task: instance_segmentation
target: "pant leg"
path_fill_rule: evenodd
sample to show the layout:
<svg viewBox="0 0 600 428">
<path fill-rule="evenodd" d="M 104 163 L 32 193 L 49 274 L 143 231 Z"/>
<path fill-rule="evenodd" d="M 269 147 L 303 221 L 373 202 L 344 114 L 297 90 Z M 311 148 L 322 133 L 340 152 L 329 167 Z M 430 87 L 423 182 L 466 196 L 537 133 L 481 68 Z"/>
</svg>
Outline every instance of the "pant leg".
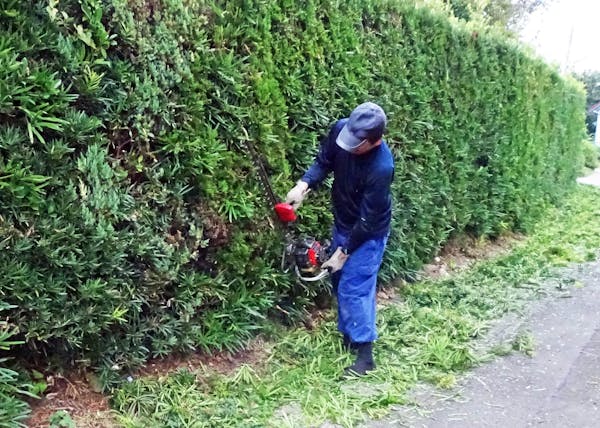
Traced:
<svg viewBox="0 0 600 428">
<path fill-rule="evenodd" d="M 382 259 L 388 237 L 368 240 L 352 253 L 342 269 L 337 291 L 338 305 L 338 328 L 341 332 L 350 336 L 352 342 L 371 342 L 377 339 L 376 324 L 376 290 L 377 276 Z"/>
<path fill-rule="evenodd" d="M 332 293 L 338 300 L 337 311 L 338 309 L 338 330 L 343 334 L 348 334 L 340 323 L 341 318 L 340 313 L 340 309 L 338 293 L 339 285 L 342 274 L 342 271 L 338 271 L 330 275 L 330 278 L 332 286 Z M 335 252 L 336 249 L 341 246 L 344 246 L 346 242 L 348 237 L 348 233 L 341 230 L 334 225 L 332 233 L 331 253 Z"/>
</svg>

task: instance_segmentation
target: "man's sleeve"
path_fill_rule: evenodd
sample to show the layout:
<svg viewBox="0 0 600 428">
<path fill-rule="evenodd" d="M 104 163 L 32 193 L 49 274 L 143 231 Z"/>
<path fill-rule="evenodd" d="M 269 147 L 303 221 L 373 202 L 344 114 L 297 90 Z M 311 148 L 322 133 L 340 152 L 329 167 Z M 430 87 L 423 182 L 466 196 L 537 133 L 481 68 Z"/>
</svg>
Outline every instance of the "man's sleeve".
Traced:
<svg viewBox="0 0 600 428">
<path fill-rule="evenodd" d="M 391 185 L 393 178 L 394 169 L 392 168 L 379 174 L 368 182 L 365 191 L 361 205 L 361 216 L 359 220 L 352 229 L 344 251 L 350 254 L 366 241 L 374 237 L 374 233 L 381 227 L 382 223 L 386 222 L 391 210 Z"/>
<path fill-rule="evenodd" d="M 325 137 L 321 143 L 319 152 L 315 160 L 300 180 L 308 183 L 310 189 L 318 186 L 333 169 L 333 167 L 337 146 L 335 141 L 343 125 L 342 121 L 338 121 L 331 129 L 326 138 Z"/>
</svg>

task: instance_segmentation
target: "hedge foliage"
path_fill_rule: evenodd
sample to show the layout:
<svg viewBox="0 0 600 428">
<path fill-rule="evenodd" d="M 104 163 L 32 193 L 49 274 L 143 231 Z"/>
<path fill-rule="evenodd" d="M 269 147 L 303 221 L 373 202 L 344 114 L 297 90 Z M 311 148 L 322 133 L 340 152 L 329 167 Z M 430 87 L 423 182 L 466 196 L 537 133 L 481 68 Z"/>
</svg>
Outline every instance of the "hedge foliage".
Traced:
<svg viewBox="0 0 600 428">
<path fill-rule="evenodd" d="M 104 368 L 105 374 L 170 352 L 197 349 L 235 349 L 254 334 L 267 314 L 299 314 L 316 292 L 279 269 L 282 235 L 274 228 L 254 171 L 244 151 L 244 141 L 251 140 L 264 157 L 276 191 L 282 196 L 310 163 L 322 134 L 361 101 L 372 100 L 382 105 L 390 118 L 387 138 L 396 155 L 394 228 L 381 280 L 409 274 L 431 257 L 452 234 L 469 232 L 488 236 L 529 226 L 548 203 L 556 203 L 570 189 L 581 163 L 584 95 L 582 89 L 499 36 L 456 25 L 440 14 L 389 0 L 303 0 L 259 1 L 243 0 L 0 0 L 0 298 L 15 307 L 7 312 L 31 352 L 61 364 L 76 362 Z M 326 190 L 312 195 L 301 211 L 300 231 L 326 237 L 331 221 Z"/>
<path fill-rule="evenodd" d="M 5 366 L 12 362 L 7 357 L 0 357 L 0 427 L 7 428 L 18 428 L 25 427 L 24 421 L 28 416 L 30 409 L 24 398 L 33 396 L 30 391 L 31 385 L 23 382 L 18 372 L 9 367 Z M 0 351 L 8 351 L 14 346 L 20 343 L 10 339 L 15 333 L 16 329 L 0 318 Z M 9 308 L 0 301 L 0 316 L 3 315 L 3 311 Z"/>
</svg>

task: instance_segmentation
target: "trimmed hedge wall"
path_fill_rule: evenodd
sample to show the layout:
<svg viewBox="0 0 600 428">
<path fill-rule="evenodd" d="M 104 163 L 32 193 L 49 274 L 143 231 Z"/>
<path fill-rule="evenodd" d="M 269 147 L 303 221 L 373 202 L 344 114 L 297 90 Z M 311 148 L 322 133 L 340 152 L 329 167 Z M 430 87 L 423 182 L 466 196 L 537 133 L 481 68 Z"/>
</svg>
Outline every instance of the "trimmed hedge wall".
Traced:
<svg viewBox="0 0 600 428">
<path fill-rule="evenodd" d="M 283 195 L 312 160 L 320 138 L 336 118 L 346 116 L 357 103 L 372 99 L 384 107 L 389 117 L 388 141 L 396 154 L 394 227 L 381 280 L 414 273 L 454 233 L 495 235 L 507 230 L 526 230 L 548 203 L 556 203 L 570 189 L 581 164 L 581 141 L 584 134 L 584 95 L 582 89 L 502 37 L 471 30 L 425 9 L 403 6 L 400 1 L 361 0 L 342 1 L 58 0 L 34 1 L 0 0 L 0 299 L 15 307 L 6 312 L 30 351 L 62 365 L 75 361 L 103 368 L 105 374 L 170 352 L 197 349 L 236 349 L 259 329 L 263 318 L 270 314 L 300 315 L 318 290 L 296 283 L 292 276 L 279 271 L 281 235 L 273 226 L 253 169 L 243 149 L 245 140 L 252 140 L 264 157 L 277 192 Z M 326 237 L 331 222 L 327 190 L 313 194 L 301 210 L 300 231 Z"/>
</svg>

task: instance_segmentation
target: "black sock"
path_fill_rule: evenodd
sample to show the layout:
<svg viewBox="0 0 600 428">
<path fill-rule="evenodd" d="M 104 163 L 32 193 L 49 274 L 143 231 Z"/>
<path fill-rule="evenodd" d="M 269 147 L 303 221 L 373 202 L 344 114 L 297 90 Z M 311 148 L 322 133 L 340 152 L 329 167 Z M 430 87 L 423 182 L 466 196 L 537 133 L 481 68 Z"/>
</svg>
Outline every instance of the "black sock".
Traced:
<svg viewBox="0 0 600 428">
<path fill-rule="evenodd" d="M 359 344 L 352 342 L 350 336 L 344 333 L 343 338 L 343 346 L 345 351 L 351 352 L 355 354 L 357 352 L 358 346 Z"/>
<path fill-rule="evenodd" d="M 346 334 L 343 334 L 343 345 L 346 350 L 350 349 L 351 341 L 350 337 Z"/>
</svg>

